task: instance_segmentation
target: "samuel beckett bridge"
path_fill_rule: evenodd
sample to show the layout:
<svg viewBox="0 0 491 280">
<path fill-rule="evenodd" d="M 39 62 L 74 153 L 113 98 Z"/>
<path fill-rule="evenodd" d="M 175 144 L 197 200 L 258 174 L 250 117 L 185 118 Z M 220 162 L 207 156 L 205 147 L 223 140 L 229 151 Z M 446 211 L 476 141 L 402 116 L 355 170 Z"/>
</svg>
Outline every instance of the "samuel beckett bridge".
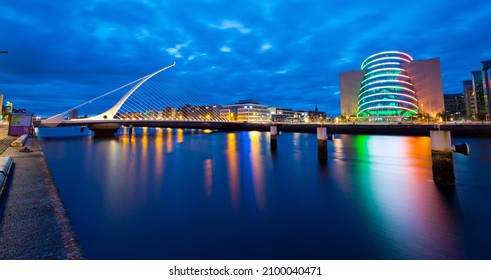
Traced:
<svg viewBox="0 0 491 280">
<path fill-rule="evenodd" d="M 200 93 L 177 75 L 172 74 L 175 62 L 159 70 L 99 96 L 47 119 L 42 120 L 37 126 L 43 128 L 47 128 L 71 126 L 87 127 L 94 132 L 94 136 L 113 136 L 122 127 L 128 127 L 131 133 L 133 127 L 150 127 L 239 131 L 249 130 L 270 131 L 275 125 L 279 125 L 278 130 L 282 131 L 315 133 L 320 125 L 326 127 L 329 133 L 366 134 L 411 135 L 429 136 L 430 130 L 436 129 L 436 124 L 386 124 L 376 125 L 372 124 L 344 123 L 334 124 L 322 123 L 294 123 L 250 122 L 230 120 L 228 114 L 224 118 L 220 116 L 220 106 L 211 104 L 204 95 Z M 442 129 L 452 130 L 452 134 L 456 136 L 491 136 L 491 125 L 455 125 L 441 124 Z M 97 112 L 103 111 L 92 116 L 87 115 L 88 110 L 97 111 L 92 107 L 99 103 Z M 111 105 L 102 107 L 100 102 L 102 98 L 110 99 Z M 85 115 L 79 118 L 79 113 Z"/>
<path fill-rule="evenodd" d="M 96 136 L 113 136 L 116 131 L 123 126 L 131 128 L 136 127 L 159 127 L 231 130 L 270 129 L 264 124 L 255 124 L 233 121 L 220 117 L 220 106 L 212 105 L 190 85 L 177 79 L 169 73 L 175 65 L 175 62 L 157 71 L 97 97 L 84 103 L 49 118 L 42 120 L 38 126 L 42 128 L 72 126 L 87 127 L 94 132 Z M 91 116 L 78 117 L 78 112 L 83 113 L 84 108 L 91 106 L 98 100 L 117 93 L 121 93 L 127 90 L 117 102 L 104 112 Z"/>
</svg>

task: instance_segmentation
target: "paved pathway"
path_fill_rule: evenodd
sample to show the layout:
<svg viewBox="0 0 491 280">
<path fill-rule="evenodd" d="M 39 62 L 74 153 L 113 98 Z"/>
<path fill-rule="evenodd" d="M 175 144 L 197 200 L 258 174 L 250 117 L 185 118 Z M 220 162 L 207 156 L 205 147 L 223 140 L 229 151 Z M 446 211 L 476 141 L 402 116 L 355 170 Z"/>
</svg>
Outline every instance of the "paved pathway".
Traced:
<svg viewBox="0 0 491 280">
<path fill-rule="evenodd" d="M 61 201 L 36 137 L 30 136 L 25 145 L 33 152 L 20 152 L 21 147 L 9 147 L 10 142 L 14 141 L 17 137 L 7 136 L 5 127 L 0 127 L 0 150 L 1 156 L 11 156 L 14 163 L 11 170 L 3 193 L 0 197 L 0 259 L 82 259 L 83 257 L 71 225 Z"/>
</svg>

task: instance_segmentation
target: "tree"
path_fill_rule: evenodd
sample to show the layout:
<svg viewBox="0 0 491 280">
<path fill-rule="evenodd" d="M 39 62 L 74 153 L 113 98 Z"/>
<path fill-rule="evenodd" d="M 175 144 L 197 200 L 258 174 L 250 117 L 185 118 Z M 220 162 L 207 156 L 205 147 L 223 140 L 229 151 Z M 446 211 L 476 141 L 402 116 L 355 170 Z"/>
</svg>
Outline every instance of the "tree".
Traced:
<svg viewBox="0 0 491 280">
<path fill-rule="evenodd" d="M 486 120 L 487 113 L 485 112 L 479 112 L 475 114 L 476 121 L 477 120 L 484 121 Z"/>
<path fill-rule="evenodd" d="M 445 121 L 447 120 L 447 112 L 443 111 L 444 112 L 440 112 L 436 114 L 436 118 Z"/>
</svg>

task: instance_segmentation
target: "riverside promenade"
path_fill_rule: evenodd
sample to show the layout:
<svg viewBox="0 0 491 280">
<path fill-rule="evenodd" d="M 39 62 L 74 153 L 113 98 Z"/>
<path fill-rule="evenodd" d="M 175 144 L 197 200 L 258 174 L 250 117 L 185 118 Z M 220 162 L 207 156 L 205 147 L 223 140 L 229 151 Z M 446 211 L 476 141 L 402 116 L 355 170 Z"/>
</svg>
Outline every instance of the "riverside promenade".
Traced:
<svg viewBox="0 0 491 280">
<path fill-rule="evenodd" d="M 10 143 L 18 138 L 7 135 L 7 125 L 0 125 L 0 156 L 12 156 L 13 162 L 4 190 L 0 198 L 0 259 L 7 260 L 33 260 L 84 259 L 76 238 L 69 219 L 59 197 L 58 192 L 48 168 L 43 153 L 35 136 L 30 136 L 25 145 L 33 152 L 19 152 L 25 147 L 10 147 Z"/>
</svg>

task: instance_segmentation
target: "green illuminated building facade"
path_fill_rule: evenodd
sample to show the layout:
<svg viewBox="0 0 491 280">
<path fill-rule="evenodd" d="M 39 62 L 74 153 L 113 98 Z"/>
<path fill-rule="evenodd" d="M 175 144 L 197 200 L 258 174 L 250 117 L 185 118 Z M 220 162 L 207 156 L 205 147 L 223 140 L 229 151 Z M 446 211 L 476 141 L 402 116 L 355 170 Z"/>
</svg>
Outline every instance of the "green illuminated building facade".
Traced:
<svg viewBox="0 0 491 280">
<path fill-rule="evenodd" d="M 397 51 L 385 51 L 370 56 L 361 63 L 361 70 L 342 73 L 340 74 L 341 112 L 343 116 L 354 116 L 360 119 L 377 120 L 392 120 L 407 119 L 427 114 L 434 116 L 438 113 L 444 111 L 443 93 L 441 79 L 440 62 L 438 58 L 426 60 L 414 61 L 410 55 Z"/>
</svg>

